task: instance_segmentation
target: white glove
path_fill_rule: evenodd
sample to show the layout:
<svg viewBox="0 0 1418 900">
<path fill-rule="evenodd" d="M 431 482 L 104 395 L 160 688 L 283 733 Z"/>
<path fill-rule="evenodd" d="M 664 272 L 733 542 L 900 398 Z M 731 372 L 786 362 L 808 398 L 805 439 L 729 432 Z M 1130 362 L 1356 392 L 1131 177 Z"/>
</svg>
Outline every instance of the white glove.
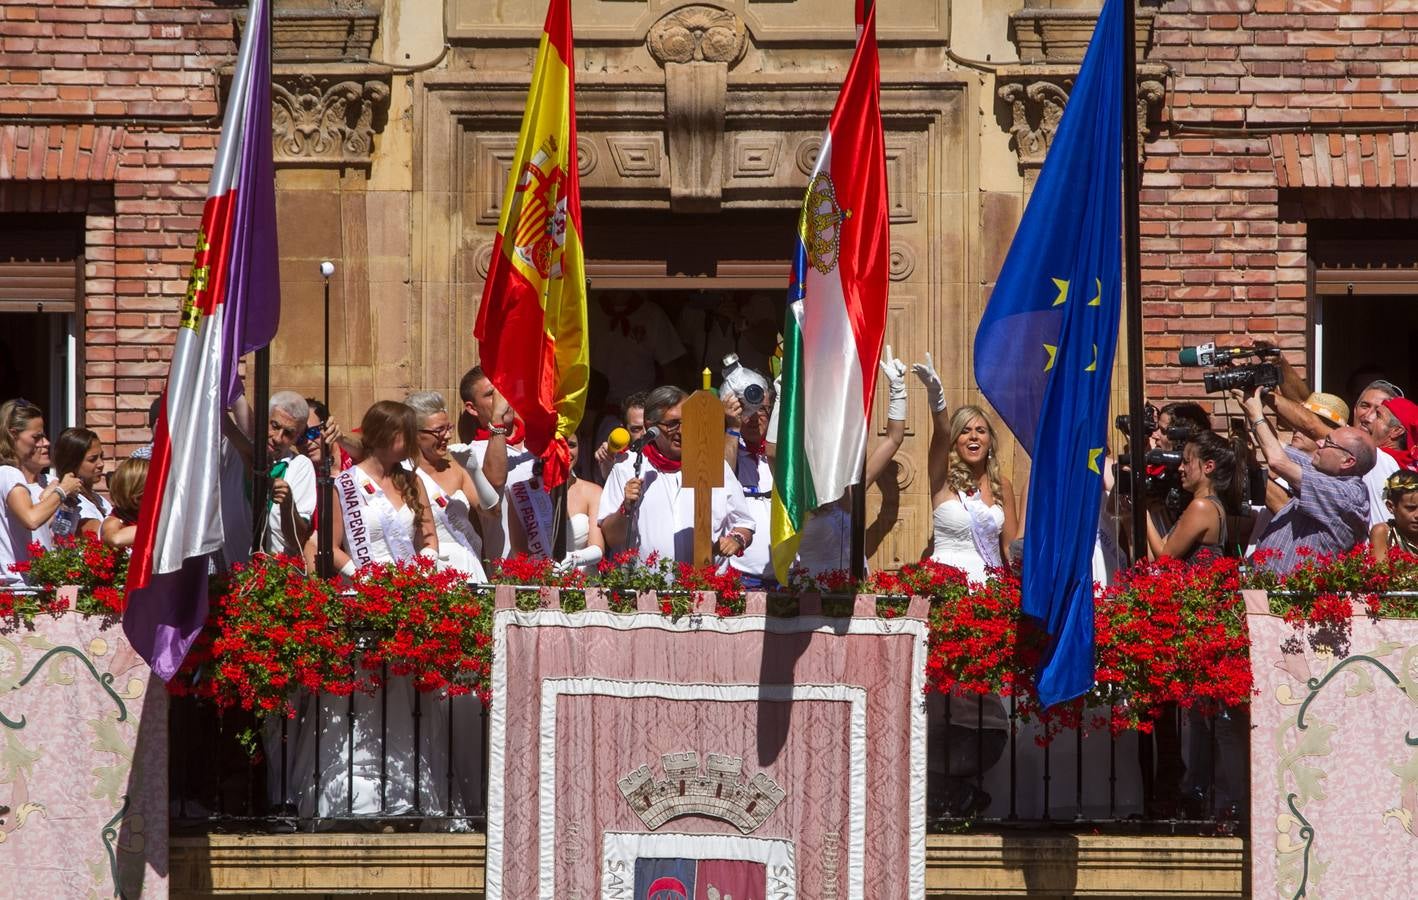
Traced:
<svg viewBox="0 0 1418 900">
<path fill-rule="evenodd" d="M 348 559 L 339 570 L 339 574 L 347 578 L 353 578 L 356 573 L 356 567 L 352 559 Z"/>
<path fill-rule="evenodd" d="M 437 548 L 431 547 L 425 547 L 418 552 L 419 556 L 427 558 L 435 562 L 445 561 L 449 558 L 445 554 L 441 554 Z"/>
<path fill-rule="evenodd" d="M 777 444 L 779 425 L 779 411 L 782 404 L 781 385 L 782 379 L 780 375 L 775 378 L 773 383 L 775 400 L 766 429 L 765 443 Z"/>
<path fill-rule="evenodd" d="M 907 418 L 907 391 L 905 378 L 906 368 L 902 361 L 894 357 L 891 346 L 886 345 L 879 365 L 888 382 L 888 420 L 903 421 Z"/>
<path fill-rule="evenodd" d="M 602 549 L 595 545 L 589 545 L 585 548 L 568 552 L 564 558 L 553 565 L 553 573 L 557 575 L 565 575 L 574 569 L 600 562 L 603 555 Z"/>
<path fill-rule="evenodd" d="M 940 413 L 946 409 L 946 401 L 944 395 L 943 385 L 938 374 L 934 368 L 931 355 L 928 351 L 925 356 L 925 363 L 917 363 L 912 365 L 912 370 L 924 385 L 928 393 L 928 400 L 934 413 Z"/>
</svg>

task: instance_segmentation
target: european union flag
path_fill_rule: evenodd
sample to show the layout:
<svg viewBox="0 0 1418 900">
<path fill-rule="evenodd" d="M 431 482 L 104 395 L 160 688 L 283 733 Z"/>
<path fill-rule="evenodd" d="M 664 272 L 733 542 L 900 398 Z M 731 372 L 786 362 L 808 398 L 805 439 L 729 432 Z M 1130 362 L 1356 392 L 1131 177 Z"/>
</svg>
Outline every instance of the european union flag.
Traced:
<svg viewBox="0 0 1418 900">
<path fill-rule="evenodd" d="M 1110 381 L 1120 316 L 1122 167 L 1122 53 L 1124 0 L 1106 0 L 1059 127 L 976 334 L 974 350 L 975 375 L 980 388 L 1031 456 L 1025 537 L 1022 608 L 1049 636 L 1038 680 L 1039 699 L 1047 706 L 1083 695 L 1093 684 L 1093 588 L 1091 562 L 1102 490 L 1100 469 L 1105 454 Z"/>
</svg>

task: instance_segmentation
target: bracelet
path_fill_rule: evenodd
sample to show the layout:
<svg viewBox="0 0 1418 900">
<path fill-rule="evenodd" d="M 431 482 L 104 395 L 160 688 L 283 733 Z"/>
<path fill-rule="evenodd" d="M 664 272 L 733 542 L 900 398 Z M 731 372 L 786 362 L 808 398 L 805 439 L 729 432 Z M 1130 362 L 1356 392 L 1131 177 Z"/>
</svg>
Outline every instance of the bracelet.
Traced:
<svg viewBox="0 0 1418 900">
<path fill-rule="evenodd" d="M 505 437 L 509 434 L 510 429 L 500 426 L 490 426 L 488 430 L 490 434 Z"/>
<path fill-rule="evenodd" d="M 68 494 L 57 482 L 52 485 L 52 491 L 59 496 L 61 503 L 67 500 Z"/>
<path fill-rule="evenodd" d="M 726 435 L 732 436 L 737 438 L 741 436 L 741 432 L 737 430 L 731 429 L 726 429 L 725 431 Z"/>
<path fill-rule="evenodd" d="M 1262 417 L 1251 421 L 1251 425 L 1253 429 L 1257 429 L 1262 426 L 1267 424 L 1267 420 Z"/>
<path fill-rule="evenodd" d="M 741 549 L 747 548 L 747 541 L 743 536 L 743 535 L 736 531 L 731 531 L 727 533 L 728 537 L 736 541 Z"/>
</svg>

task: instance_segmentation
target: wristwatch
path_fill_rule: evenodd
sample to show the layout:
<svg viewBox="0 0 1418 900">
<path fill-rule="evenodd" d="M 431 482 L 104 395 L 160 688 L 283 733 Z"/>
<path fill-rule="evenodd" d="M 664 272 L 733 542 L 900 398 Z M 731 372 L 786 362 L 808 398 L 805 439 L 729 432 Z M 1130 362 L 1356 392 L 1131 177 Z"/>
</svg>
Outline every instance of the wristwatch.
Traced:
<svg viewBox="0 0 1418 900">
<path fill-rule="evenodd" d="M 492 425 L 488 429 L 491 434 L 505 437 L 510 433 L 510 429 L 502 426 Z"/>
</svg>

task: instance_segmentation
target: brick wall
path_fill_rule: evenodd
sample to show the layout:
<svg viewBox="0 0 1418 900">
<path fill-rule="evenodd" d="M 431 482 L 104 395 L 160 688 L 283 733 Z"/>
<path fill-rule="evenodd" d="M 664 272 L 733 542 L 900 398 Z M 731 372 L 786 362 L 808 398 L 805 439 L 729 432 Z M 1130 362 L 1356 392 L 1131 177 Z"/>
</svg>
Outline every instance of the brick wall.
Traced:
<svg viewBox="0 0 1418 900">
<path fill-rule="evenodd" d="M 1268 338 L 1301 352 L 1307 345 L 1307 227 L 1299 194 L 1314 188 L 1330 194 L 1326 209 L 1359 218 L 1406 215 L 1372 189 L 1408 186 L 1407 131 L 1418 119 L 1418 6 L 1387 0 L 1170 0 L 1157 15 L 1151 60 L 1172 66 L 1165 112 L 1171 128 L 1147 146 L 1141 209 L 1146 355 L 1153 400 L 1203 397 L 1199 377 L 1176 367 L 1176 349 L 1214 339 L 1228 344 L 1247 337 Z"/>
<path fill-rule="evenodd" d="M 0 7 L 0 210 L 83 213 L 86 221 L 84 314 L 86 422 L 122 453 L 147 440 L 146 409 L 163 385 L 175 325 L 219 131 L 216 69 L 234 55 L 232 6 L 169 0 L 4 0 Z"/>
</svg>

